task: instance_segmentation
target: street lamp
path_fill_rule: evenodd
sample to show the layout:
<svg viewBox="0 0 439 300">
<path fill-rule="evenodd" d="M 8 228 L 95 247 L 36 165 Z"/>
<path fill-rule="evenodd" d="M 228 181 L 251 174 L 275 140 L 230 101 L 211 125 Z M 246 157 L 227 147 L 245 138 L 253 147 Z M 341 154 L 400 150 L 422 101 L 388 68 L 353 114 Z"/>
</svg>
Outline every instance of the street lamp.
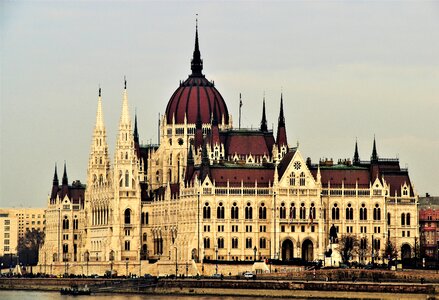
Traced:
<svg viewBox="0 0 439 300">
<path fill-rule="evenodd" d="M 253 250 L 254 252 L 254 261 L 256 261 L 256 256 L 257 248 L 255 245 Z"/>
<path fill-rule="evenodd" d="M 216 265 L 215 274 L 218 274 L 218 246 L 215 247 L 216 257 Z"/>
</svg>

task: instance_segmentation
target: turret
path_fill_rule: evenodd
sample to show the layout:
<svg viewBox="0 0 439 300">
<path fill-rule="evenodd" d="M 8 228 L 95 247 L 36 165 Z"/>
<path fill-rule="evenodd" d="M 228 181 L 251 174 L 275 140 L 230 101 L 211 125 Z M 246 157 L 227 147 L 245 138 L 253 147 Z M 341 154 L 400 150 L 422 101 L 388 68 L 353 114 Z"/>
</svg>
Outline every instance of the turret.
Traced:
<svg viewBox="0 0 439 300">
<path fill-rule="evenodd" d="M 374 135 L 373 148 L 371 158 L 371 162 L 378 162 L 379 157 L 378 156 L 376 148 L 376 142 L 375 137 Z"/>
<path fill-rule="evenodd" d="M 355 143 L 355 150 L 353 160 L 353 165 L 359 165 L 360 163 L 360 159 L 358 151 L 358 149 L 357 140 Z"/>
<path fill-rule="evenodd" d="M 285 124 L 285 120 L 283 108 L 283 96 L 281 93 L 280 114 L 279 112 L 278 126 L 276 143 L 280 151 L 281 149 L 284 145 L 287 149 L 288 145 L 287 142 L 287 138 Z"/>
<path fill-rule="evenodd" d="M 260 130 L 264 132 L 268 131 L 266 116 L 265 105 L 265 96 L 263 100 L 263 105 L 262 118 L 261 123 Z"/>
</svg>

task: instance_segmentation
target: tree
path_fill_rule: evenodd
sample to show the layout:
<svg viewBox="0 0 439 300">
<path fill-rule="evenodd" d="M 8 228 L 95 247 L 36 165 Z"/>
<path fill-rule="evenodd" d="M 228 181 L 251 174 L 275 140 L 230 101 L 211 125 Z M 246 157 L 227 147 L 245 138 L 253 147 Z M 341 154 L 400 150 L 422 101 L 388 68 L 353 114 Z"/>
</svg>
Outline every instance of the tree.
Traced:
<svg viewBox="0 0 439 300">
<path fill-rule="evenodd" d="M 38 262 L 38 252 L 40 248 L 44 241 L 44 232 L 34 229 L 30 231 L 26 231 L 25 236 L 20 238 L 18 242 L 18 254 L 20 258 L 20 262 L 24 263 L 26 265 L 36 265 Z"/>
<path fill-rule="evenodd" d="M 343 235 L 339 238 L 339 242 L 338 246 L 336 250 L 339 252 L 341 257 L 343 261 L 343 263 L 348 263 L 351 258 L 356 254 L 358 253 L 359 244 L 358 237 L 354 235 L 348 235 Z"/>
<path fill-rule="evenodd" d="M 391 242 L 388 238 L 385 249 L 384 250 L 384 255 L 389 261 L 389 262 L 395 259 L 397 259 L 398 255 L 398 251 L 394 243 Z"/>
</svg>

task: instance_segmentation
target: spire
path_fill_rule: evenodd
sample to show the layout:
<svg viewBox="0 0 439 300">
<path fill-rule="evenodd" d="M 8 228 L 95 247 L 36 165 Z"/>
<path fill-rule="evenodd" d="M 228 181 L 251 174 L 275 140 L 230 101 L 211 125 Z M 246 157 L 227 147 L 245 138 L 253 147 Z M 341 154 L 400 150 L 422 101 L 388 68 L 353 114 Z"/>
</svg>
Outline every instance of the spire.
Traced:
<svg viewBox="0 0 439 300">
<path fill-rule="evenodd" d="M 98 104 L 96 116 L 96 126 L 95 124 L 96 129 L 102 129 L 104 128 L 104 124 L 102 108 L 102 107 L 101 88 L 99 86 L 98 97 Z"/>
<path fill-rule="evenodd" d="M 287 138 L 285 125 L 285 121 L 283 107 L 283 95 L 281 92 L 281 97 L 280 110 L 278 122 L 277 136 L 276 143 L 280 149 L 281 146 L 288 146 L 287 142 Z"/>
<path fill-rule="evenodd" d="M 203 61 L 202 61 L 200 52 L 199 48 L 198 33 L 198 19 L 196 19 L 196 29 L 195 42 L 195 46 L 193 54 L 193 59 L 192 57 L 191 64 L 192 76 L 202 76 L 203 65 Z"/>
<path fill-rule="evenodd" d="M 53 186 L 58 186 L 59 184 L 59 182 L 57 172 L 57 166 L 55 162 L 55 168 L 53 180 Z"/>
<path fill-rule="evenodd" d="M 375 161 L 374 162 L 378 161 L 378 156 L 376 148 L 376 142 L 375 137 L 374 135 L 373 148 L 373 149 L 371 157 L 371 161 Z"/>
<path fill-rule="evenodd" d="M 265 103 L 265 97 L 264 95 L 263 104 L 263 108 L 261 124 L 260 130 L 263 131 L 268 131 L 266 116 Z"/>
<path fill-rule="evenodd" d="M 134 142 L 137 144 L 139 144 L 139 138 L 137 124 L 137 112 L 135 112 L 135 116 L 134 129 Z"/>
<path fill-rule="evenodd" d="M 357 165 L 361 162 L 360 161 L 358 150 L 357 140 L 356 139 L 355 146 L 355 150 L 353 160 L 353 165 Z"/>
<path fill-rule="evenodd" d="M 66 168 L 66 162 L 64 162 L 64 170 L 62 180 L 62 185 L 68 185 L 68 180 Z"/>
<path fill-rule="evenodd" d="M 124 77 L 124 88 L 123 95 L 122 112 L 121 114 L 120 125 L 124 124 L 126 125 L 131 123 L 129 113 L 128 103 L 127 92 L 127 81 L 125 75 Z"/>
<path fill-rule="evenodd" d="M 281 97 L 280 112 L 278 122 L 278 127 L 285 127 L 285 121 L 283 107 L 283 93 L 281 93 Z"/>
</svg>

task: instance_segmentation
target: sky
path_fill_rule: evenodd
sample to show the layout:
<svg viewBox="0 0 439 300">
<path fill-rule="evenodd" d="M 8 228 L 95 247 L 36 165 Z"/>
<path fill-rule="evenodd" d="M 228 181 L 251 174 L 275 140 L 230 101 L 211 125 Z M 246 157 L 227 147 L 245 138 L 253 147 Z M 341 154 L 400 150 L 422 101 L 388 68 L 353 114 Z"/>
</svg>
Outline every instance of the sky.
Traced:
<svg viewBox="0 0 439 300">
<path fill-rule="evenodd" d="M 351 159 L 357 139 L 361 160 L 369 160 L 375 135 L 379 157 L 400 159 L 401 168 L 407 167 L 416 191 L 422 196 L 426 194 L 439 195 L 439 2 L 417 1 L 240 1 L 200 2 L 96 1 L 6 1 L 0 2 L 0 207 L 46 207 L 48 194 L 51 188 L 55 162 L 60 176 L 65 161 L 70 184 L 74 179 L 86 183 L 88 159 L 97 106 L 98 86 L 102 88 L 103 109 L 111 157 L 114 153 L 115 140 L 122 103 L 123 77 L 127 77 L 128 96 L 131 115 L 137 110 L 140 140 L 144 143 L 157 142 L 157 120 L 180 81 L 188 77 L 194 44 L 195 18 L 198 13 L 200 46 L 206 77 L 213 80 L 226 102 L 236 126 L 238 122 L 239 93 L 242 93 L 242 127 L 259 127 L 264 93 L 266 98 L 268 123 L 277 125 L 281 91 L 283 95 L 289 145 L 298 145 L 302 155 L 317 163 L 320 158 Z"/>
</svg>

